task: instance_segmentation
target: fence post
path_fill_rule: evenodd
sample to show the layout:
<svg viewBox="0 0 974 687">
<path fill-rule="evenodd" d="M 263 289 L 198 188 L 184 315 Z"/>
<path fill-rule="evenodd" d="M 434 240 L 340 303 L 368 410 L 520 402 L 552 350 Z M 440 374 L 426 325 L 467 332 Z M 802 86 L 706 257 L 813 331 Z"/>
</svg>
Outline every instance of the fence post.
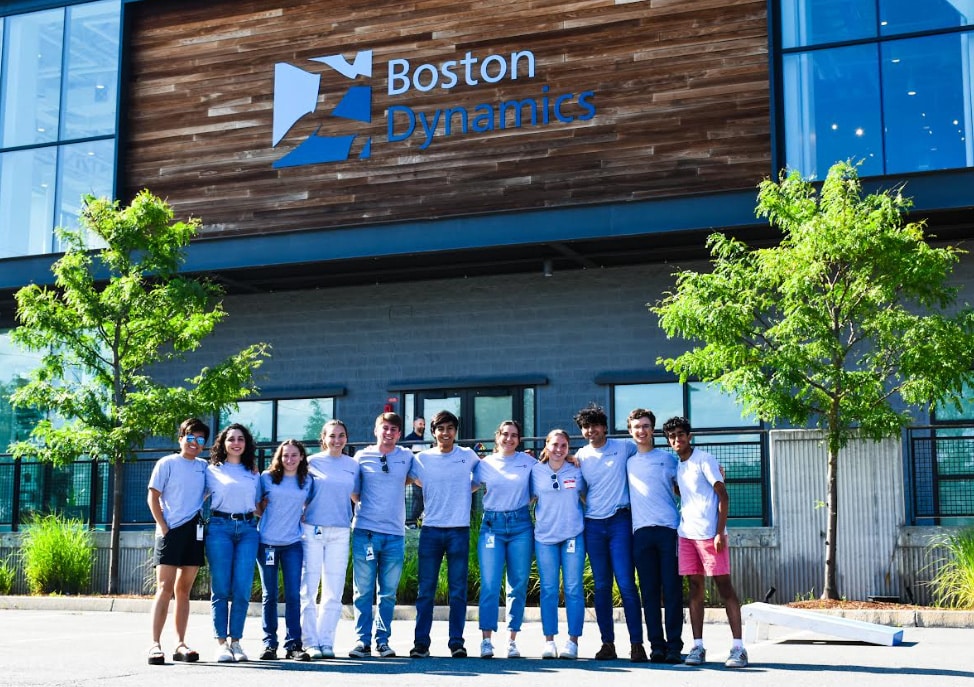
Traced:
<svg viewBox="0 0 974 687">
<path fill-rule="evenodd" d="M 20 511 L 20 499 L 22 468 L 22 458 L 15 458 L 13 462 L 13 493 L 12 497 L 11 530 L 16 533 L 19 529 Z"/>
<path fill-rule="evenodd" d="M 92 457 L 91 462 L 90 484 L 89 487 L 91 496 L 89 502 L 89 529 L 93 531 L 96 527 L 98 508 L 98 489 L 100 481 L 99 478 L 99 461 Z"/>
</svg>

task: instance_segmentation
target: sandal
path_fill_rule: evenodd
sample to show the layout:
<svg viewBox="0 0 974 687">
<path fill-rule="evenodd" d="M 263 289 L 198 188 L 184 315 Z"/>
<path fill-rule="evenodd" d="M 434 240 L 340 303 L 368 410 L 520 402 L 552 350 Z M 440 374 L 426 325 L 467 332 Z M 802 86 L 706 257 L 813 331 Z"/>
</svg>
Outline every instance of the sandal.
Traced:
<svg viewBox="0 0 974 687">
<path fill-rule="evenodd" d="M 173 661 L 192 662 L 197 662 L 199 659 L 199 655 L 197 651 L 191 649 L 184 644 L 180 644 L 175 650 L 172 657 Z"/>
<path fill-rule="evenodd" d="M 157 643 L 150 647 L 148 654 L 148 665 L 164 665 L 165 661 L 165 655 L 160 645 Z"/>
</svg>

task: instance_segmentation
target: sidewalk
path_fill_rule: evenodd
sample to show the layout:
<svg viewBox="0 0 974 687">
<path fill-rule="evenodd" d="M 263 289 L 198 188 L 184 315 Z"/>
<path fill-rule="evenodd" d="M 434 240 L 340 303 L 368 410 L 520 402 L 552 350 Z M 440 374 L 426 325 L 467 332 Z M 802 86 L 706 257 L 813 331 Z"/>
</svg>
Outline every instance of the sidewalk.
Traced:
<svg viewBox="0 0 974 687">
<path fill-rule="evenodd" d="M 527 681 L 558 679 L 558 687 L 589 687 L 593 680 L 609 680 L 602 687 L 645 687 L 648 681 L 665 685 L 768 687 L 819 687 L 832 684 L 860 687 L 921 687 L 972 684 L 974 669 L 970 656 L 974 633 L 971 629 L 906 627 L 902 646 L 890 647 L 873 646 L 774 629 L 771 639 L 747 646 L 752 666 L 735 672 L 722 667 L 732 639 L 725 623 L 712 621 L 704 630 L 709 662 L 703 667 L 632 664 L 623 658 L 608 663 L 591 659 L 601 644 L 595 622 L 587 622 L 580 643 L 580 660 L 539 660 L 544 640 L 539 622 L 525 622 L 517 643 L 525 659 L 478 659 L 480 636 L 476 622 L 467 622 L 465 637 L 471 659 L 447 659 L 447 624 L 439 619 L 433 625 L 433 658 L 419 661 L 404 658 L 412 644 L 412 609 L 400 608 L 401 619 L 393 622 L 391 644 L 400 658 L 359 660 L 343 658 L 356 639 L 352 620 L 340 621 L 336 646 L 339 659 L 302 664 L 284 661 L 225 665 L 212 663 L 214 644 L 206 602 L 197 602 L 190 618 L 188 640 L 201 654 L 201 663 L 148 666 L 145 659 L 149 643 L 149 619 L 145 599 L 87 599 L 62 598 L 0 597 L 0 625 L 5 633 L 0 648 L 0 685 L 43 687 L 69 685 L 127 687 L 183 687 L 187 681 L 205 681 L 242 687 L 266 687 L 269 682 L 285 680 L 290 687 L 307 687 L 356 680 L 373 687 L 524 687 Z M 248 619 L 242 646 L 253 656 L 258 655 L 262 640 L 258 618 Z M 620 656 L 628 656 L 628 637 L 624 623 L 617 623 L 615 629 Z M 174 642 L 171 617 L 162 638 L 164 649 L 171 654 Z M 495 649 L 503 650 L 507 633 L 503 629 L 495 635 Z M 684 642 L 690 643 L 689 626 L 684 627 Z M 20 610 L 11 605 L 11 598 L 20 602 Z M 102 610 L 83 610 L 83 603 Z"/>
</svg>

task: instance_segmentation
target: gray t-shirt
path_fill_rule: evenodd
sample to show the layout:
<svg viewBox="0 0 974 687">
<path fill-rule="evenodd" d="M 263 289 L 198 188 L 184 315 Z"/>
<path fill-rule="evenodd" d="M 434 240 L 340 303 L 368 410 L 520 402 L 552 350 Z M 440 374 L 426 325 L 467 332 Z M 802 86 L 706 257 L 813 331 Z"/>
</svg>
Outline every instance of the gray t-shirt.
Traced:
<svg viewBox="0 0 974 687">
<path fill-rule="evenodd" d="M 504 512 L 513 511 L 527 507 L 530 500 L 530 480 L 531 470 L 537 462 L 535 458 L 523 452 L 515 452 L 511 457 L 505 457 L 499 453 L 492 453 L 483 458 L 477 463 L 474 473 L 474 482 L 486 488 L 483 497 L 483 510 L 488 511 Z"/>
<path fill-rule="evenodd" d="M 633 531 L 643 527 L 660 526 L 676 529 L 680 518 L 674 487 L 676 483 L 677 459 L 675 455 L 663 450 L 654 448 L 648 452 L 638 452 L 629 459 L 627 465 L 628 479 L 633 525 Z"/>
<path fill-rule="evenodd" d="M 354 458 L 344 454 L 334 457 L 323 452 L 309 456 L 309 471 L 314 479 L 311 499 L 305 511 L 305 523 L 325 527 L 349 527 L 352 517 L 352 508 L 351 495 L 358 471 L 358 464 Z"/>
<path fill-rule="evenodd" d="M 450 452 L 445 454 L 436 448 L 425 450 L 415 455 L 409 477 L 420 481 L 423 490 L 424 506 L 423 526 L 440 527 L 468 527 L 470 523 L 472 498 L 472 476 L 480 459 L 476 452 L 466 447 L 454 446 Z"/>
<path fill-rule="evenodd" d="M 547 464 L 539 462 L 532 467 L 531 486 L 532 496 L 537 498 L 535 530 L 535 541 L 544 544 L 557 544 L 582 534 L 584 526 L 581 498 L 585 494 L 586 486 L 582 471 L 569 463 L 565 463 L 556 473 Z M 553 487 L 557 481 L 558 488 Z"/>
<path fill-rule="evenodd" d="M 626 466 L 628 458 L 635 453 L 635 445 L 629 441 L 609 438 L 603 446 L 597 449 L 588 444 L 577 451 L 576 458 L 580 464 L 588 489 L 585 506 L 585 518 L 604 519 L 611 517 L 618 509 L 630 506 Z"/>
<path fill-rule="evenodd" d="M 306 477 L 303 485 L 299 485 L 298 477 L 284 475 L 279 484 L 274 484 L 269 472 L 265 471 L 260 477 L 260 499 L 267 498 L 267 504 L 258 525 L 261 543 L 274 546 L 286 546 L 302 540 L 302 515 L 310 494 L 312 480 L 310 476 Z"/>
<path fill-rule="evenodd" d="M 357 529 L 392 535 L 405 536 L 405 485 L 413 460 L 413 452 L 398 446 L 385 455 L 385 463 L 376 444 L 357 451 L 355 458 L 359 466 L 353 491 L 359 498 L 352 524 L 353 529 Z M 388 468 L 388 472 L 381 469 L 384 463 Z"/>
<path fill-rule="evenodd" d="M 147 487 L 159 491 L 164 520 L 170 529 L 176 528 L 194 518 L 201 510 L 205 494 L 207 461 L 200 458 L 187 459 L 180 454 L 172 454 L 158 460 L 154 467 Z"/>
<path fill-rule="evenodd" d="M 241 463 L 223 463 L 221 464 L 208 464 L 206 474 L 206 490 L 210 497 L 210 510 L 236 514 L 253 512 L 258 501 L 259 481 L 259 474 L 245 468 Z"/>
</svg>

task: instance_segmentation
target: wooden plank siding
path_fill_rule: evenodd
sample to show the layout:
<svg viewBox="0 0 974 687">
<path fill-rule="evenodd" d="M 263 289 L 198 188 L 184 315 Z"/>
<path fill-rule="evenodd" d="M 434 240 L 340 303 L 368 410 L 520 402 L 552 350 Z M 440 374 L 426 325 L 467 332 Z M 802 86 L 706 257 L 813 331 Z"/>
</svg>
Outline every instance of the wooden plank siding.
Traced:
<svg viewBox="0 0 974 687">
<path fill-rule="evenodd" d="M 208 235 L 253 234 L 652 198 L 750 188 L 771 172 L 766 0 L 579 0 L 512 0 L 384 2 L 380 0 L 216 0 L 208 2 L 169 0 L 129 5 L 130 36 L 123 165 L 126 197 L 143 187 L 169 199 L 178 215 L 201 216 Z M 373 88 L 371 125 L 315 114 L 300 119 L 277 148 L 272 147 L 274 64 L 284 62 L 312 70 L 311 57 L 374 50 Z M 591 120 L 445 135 L 441 133 L 423 150 L 421 132 L 403 141 L 387 141 L 386 121 L 389 106 L 405 104 L 417 112 L 499 103 L 504 100 L 539 99 L 546 84 L 549 96 L 592 90 L 596 114 Z M 386 64 L 392 57 L 436 65 L 471 53 L 479 59 L 529 49 L 536 56 L 536 77 L 481 84 L 388 96 Z M 271 166 L 319 126 L 321 134 L 361 133 L 372 136 L 371 158 L 358 160 L 361 143 L 356 142 L 349 161 L 278 169 Z M 319 64 L 323 83 L 318 112 L 331 110 L 345 84 L 329 89 L 331 71 Z"/>
</svg>

